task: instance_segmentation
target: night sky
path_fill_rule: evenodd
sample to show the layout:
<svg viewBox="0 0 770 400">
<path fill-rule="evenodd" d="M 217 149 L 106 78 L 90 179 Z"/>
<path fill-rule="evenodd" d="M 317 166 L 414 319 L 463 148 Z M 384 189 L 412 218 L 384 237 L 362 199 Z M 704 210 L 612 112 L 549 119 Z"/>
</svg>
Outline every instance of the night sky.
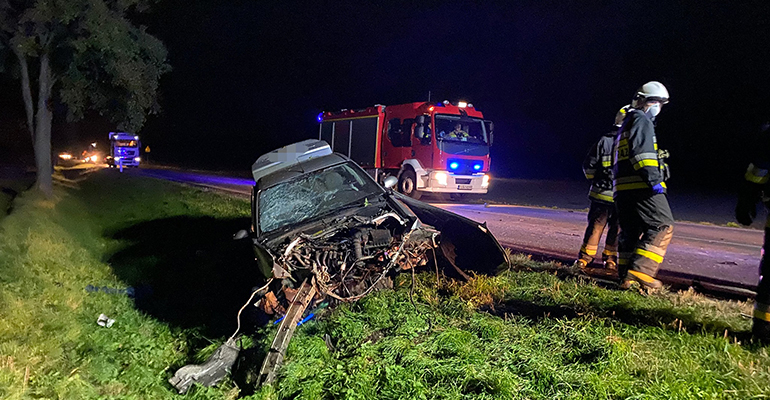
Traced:
<svg viewBox="0 0 770 400">
<path fill-rule="evenodd" d="M 141 134 L 144 142 L 152 147 L 152 159 L 193 167 L 249 171 L 250 164 L 261 154 L 279 146 L 318 135 L 315 117 L 319 112 L 427 100 L 468 100 L 496 124 L 492 175 L 527 178 L 581 178 L 580 164 L 590 144 L 610 128 L 617 109 L 628 103 L 638 87 L 649 80 L 660 80 L 671 92 L 671 103 L 664 107 L 658 121 L 658 143 L 670 151 L 673 177 L 669 187 L 697 185 L 729 189 L 746 165 L 743 148 L 764 120 L 770 118 L 770 1 L 726 1 L 658 2 L 640 1 L 366 2 L 325 1 L 299 2 L 171 0 L 161 3 L 142 22 L 167 45 L 172 71 L 161 81 L 163 115 L 151 117 Z M 107 137 L 108 123 L 56 124 L 53 143 L 61 147 Z M 0 130 L 17 131 L 21 97 L 17 82 L 2 77 Z"/>
</svg>

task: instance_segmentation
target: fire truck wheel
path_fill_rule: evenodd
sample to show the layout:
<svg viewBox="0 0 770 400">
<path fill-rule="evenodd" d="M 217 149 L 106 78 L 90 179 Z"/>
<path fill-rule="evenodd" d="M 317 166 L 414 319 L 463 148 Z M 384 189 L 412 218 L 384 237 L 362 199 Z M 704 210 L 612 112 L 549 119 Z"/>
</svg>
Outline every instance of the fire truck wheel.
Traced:
<svg viewBox="0 0 770 400">
<path fill-rule="evenodd" d="M 421 196 L 421 192 L 416 189 L 417 185 L 417 181 L 415 172 L 408 169 L 403 171 L 399 179 L 398 188 L 401 193 L 418 200 Z"/>
</svg>

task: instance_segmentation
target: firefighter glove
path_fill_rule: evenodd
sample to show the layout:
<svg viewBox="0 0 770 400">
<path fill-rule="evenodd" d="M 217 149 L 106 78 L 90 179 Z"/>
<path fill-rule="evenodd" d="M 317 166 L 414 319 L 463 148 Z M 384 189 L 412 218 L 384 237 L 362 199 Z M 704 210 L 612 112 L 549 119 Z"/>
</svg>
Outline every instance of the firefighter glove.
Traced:
<svg viewBox="0 0 770 400">
<path fill-rule="evenodd" d="M 665 193 L 666 190 L 660 182 L 652 187 L 652 191 L 656 194 L 661 194 Z"/>
</svg>

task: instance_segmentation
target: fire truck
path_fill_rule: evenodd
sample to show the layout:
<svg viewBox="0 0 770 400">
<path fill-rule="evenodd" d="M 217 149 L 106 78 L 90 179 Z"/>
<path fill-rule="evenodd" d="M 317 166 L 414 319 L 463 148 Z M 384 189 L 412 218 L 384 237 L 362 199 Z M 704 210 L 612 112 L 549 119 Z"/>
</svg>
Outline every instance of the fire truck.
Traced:
<svg viewBox="0 0 770 400">
<path fill-rule="evenodd" d="M 455 198 L 467 195 L 481 195 L 487 193 L 490 180 L 490 147 L 493 141 L 493 122 L 484 119 L 483 114 L 468 103 L 444 101 L 440 103 L 420 102 L 397 105 L 376 105 L 362 109 L 347 109 L 336 112 L 323 112 L 318 115 L 319 129 L 319 138 L 330 144 L 333 151 L 344 154 L 359 164 L 381 184 L 388 175 L 398 177 L 398 191 L 416 199 L 427 193 L 446 195 Z"/>
</svg>

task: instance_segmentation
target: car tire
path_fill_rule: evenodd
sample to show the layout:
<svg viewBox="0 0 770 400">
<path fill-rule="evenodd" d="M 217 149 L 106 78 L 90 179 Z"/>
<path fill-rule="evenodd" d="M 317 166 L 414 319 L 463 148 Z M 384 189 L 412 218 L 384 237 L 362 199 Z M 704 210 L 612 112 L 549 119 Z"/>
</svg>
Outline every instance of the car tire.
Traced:
<svg viewBox="0 0 770 400">
<path fill-rule="evenodd" d="M 399 179 L 398 186 L 399 192 L 405 195 L 415 199 L 419 199 L 422 193 L 417 189 L 417 180 L 415 172 L 409 169 L 403 171 Z"/>
</svg>

